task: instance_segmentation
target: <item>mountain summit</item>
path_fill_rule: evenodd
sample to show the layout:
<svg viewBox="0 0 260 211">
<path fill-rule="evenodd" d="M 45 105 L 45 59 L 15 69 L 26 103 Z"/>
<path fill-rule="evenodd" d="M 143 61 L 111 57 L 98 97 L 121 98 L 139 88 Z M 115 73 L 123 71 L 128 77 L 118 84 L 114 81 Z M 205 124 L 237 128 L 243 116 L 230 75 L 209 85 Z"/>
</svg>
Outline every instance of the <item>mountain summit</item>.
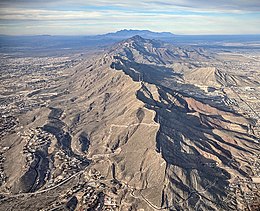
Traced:
<svg viewBox="0 0 260 211">
<path fill-rule="evenodd" d="M 156 64 L 160 64 L 164 65 L 168 64 L 172 64 L 178 60 L 180 61 L 188 59 L 193 60 L 199 59 L 203 60 L 207 59 L 208 55 L 204 55 L 203 52 L 196 49 L 188 48 L 181 48 L 159 40 L 153 39 L 146 39 L 138 35 L 137 35 L 122 41 L 110 48 L 109 54 L 114 55 L 118 55 L 122 58 L 126 58 L 128 60 L 132 60 L 139 63 Z"/>
</svg>

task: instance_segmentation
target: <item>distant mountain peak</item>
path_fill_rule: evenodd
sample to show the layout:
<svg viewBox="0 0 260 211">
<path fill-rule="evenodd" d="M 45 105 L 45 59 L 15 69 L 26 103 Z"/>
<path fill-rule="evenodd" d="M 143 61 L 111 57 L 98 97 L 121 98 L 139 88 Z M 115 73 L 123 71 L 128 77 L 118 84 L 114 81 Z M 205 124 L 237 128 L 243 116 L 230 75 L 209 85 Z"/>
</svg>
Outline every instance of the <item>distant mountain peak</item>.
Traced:
<svg viewBox="0 0 260 211">
<path fill-rule="evenodd" d="M 175 35 L 169 32 L 155 32 L 148 30 L 138 30 L 128 29 L 124 29 L 116 32 L 100 35 L 103 36 L 107 38 L 125 39 L 130 38 L 136 36 L 140 36 L 144 38 L 154 39 L 165 38 L 171 38 Z"/>
<path fill-rule="evenodd" d="M 153 32 L 149 30 L 141 30 L 127 29 L 124 29 L 120 30 L 114 33 L 130 33 L 128 32 L 137 33 L 143 32 L 150 33 L 159 33 L 157 32 Z"/>
<path fill-rule="evenodd" d="M 137 41 L 140 42 L 138 41 L 145 42 L 146 38 L 145 40 L 142 36 L 138 35 L 136 35 L 126 40 L 127 41 Z"/>
<path fill-rule="evenodd" d="M 143 48 L 143 50 L 147 49 L 145 47 L 151 46 L 155 47 L 156 46 L 160 46 L 158 45 L 163 43 L 162 42 L 158 40 L 154 39 L 151 39 L 145 38 L 139 35 L 135 35 L 131 37 L 123 40 L 112 47 L 112 49 L 121 49 L 125 48 L 130 49 L 131 47 L 131 49 L 135 48 L 136 50 L 140 51 L 140 48 Z"/>
</svg>

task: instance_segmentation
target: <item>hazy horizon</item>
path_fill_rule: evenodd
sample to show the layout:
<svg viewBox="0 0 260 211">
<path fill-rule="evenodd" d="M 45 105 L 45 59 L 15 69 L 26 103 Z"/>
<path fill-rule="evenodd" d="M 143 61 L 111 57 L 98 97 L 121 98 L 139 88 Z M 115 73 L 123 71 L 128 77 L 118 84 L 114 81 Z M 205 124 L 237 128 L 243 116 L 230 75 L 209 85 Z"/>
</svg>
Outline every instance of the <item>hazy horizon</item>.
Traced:
<svg viewBox="0 0 260 211">
<path fill-rule="evenodd" d="M 242 0 L 218 1 L 180 0 L 173 2 L 169 0 L 164 1 L 160 0 L 155 1 L 143 0 L 135 0 L 122 2 L 118 0 L 112 2 L 107 0 L 90 0 L 86 2 L 81 0 L 72 1 L 68 0 L 62 1 L 58 0 L 41 2 L 29 0 L 18 1 L 14 0 L 4 0 L 0 2 L 0 34 L 11 35 L 40 35 L 44 34 L 53 35 L 94 35 L 117 31 L 126 28 L 140 30 L 145 29 L 160 32 L 170 32 L 179 35 L 253 35 L 260 34 L 260 2 L 255 0 L 247 1 Z"/>
<path fill-rule="evenodd" d="M 137 31 L 148 31 L 158 33 L 162 33 L 167 32 L 171 33 L 175 36 L 260 36 L 260 31 L 259 33 L 251 34 L 179 34 L 172 32 L 166 31 L 168 30 L 162 31 L 157 31 L 146 29 L 121 29 L 117 31 L 107 31 L 103 33 L 91 34 L 39 34 L 41 33 L 37 34 L 6 34 L 0 33 L 0 36 L 97 36 L 109 34 L 115 33 L 123 30 L 127 30 L 132 31 L 130 30 Z"/>
</svg>

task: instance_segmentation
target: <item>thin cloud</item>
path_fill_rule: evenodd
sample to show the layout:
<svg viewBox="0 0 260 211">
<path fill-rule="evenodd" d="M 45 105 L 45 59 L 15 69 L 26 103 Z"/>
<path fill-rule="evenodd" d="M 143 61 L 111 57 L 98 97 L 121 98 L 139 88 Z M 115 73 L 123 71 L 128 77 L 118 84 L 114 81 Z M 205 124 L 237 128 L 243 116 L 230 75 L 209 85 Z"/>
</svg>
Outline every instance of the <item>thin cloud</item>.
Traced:
<svg viewBox="0 0 260 211">
<path fill-rule="evenodd" d="M 187 34 L 225 34 L 260 33 L 260 20 L 259 7 L 260 2 L 253 0 L 249 1 L 241 0 L 221 0 L 217 1 L 205 0 L 175 0 L 174 3 L 169 0 L 155 0 L 151 1 L 145 0 L 133 0 L 129 1 L 109 0 L 90 0 L 86 1 L 80 0 L 65 0 L 47 1 L 33 0 L 2 0 L 0 3 L 0 25 L 1 33 L 12 34 L 33 34 L 37 33 L 46 34 L 51 28 L 51 34 L 93 34 L 104 33 L 110 31 L 119 30 L 123 28 L 148 29 L 158 31 L 169 31 L 174 33 Z"/>
<path fill-rule="evenodd" d="M 74 0 L 76 1 L 68 0 L 53 0 L 55 1 L 47 0 L 44 1 L 40 0 L 1 0 L 0 5 L 4 6 L 21 7 L 19 6 L 28 7 L 50 7 L 69 6 L 73 7 L 80 6 L 112 6 L 128 8 L 151 9 L 155 9 L 166 10 L 174 8 L 184 9 L 192 11 L 205 11 L 224 12 L 222 11 L 228 12 L 239 11 L 256 12 L 260 11 L 260 1 L 258 0 L 204 0 L 177 0 L 173 1 L 169 0 L 158 0 L 154 1 L 144 0 L 130 0 L 126 1 L 118 0 L 90 0 L 86 1 L 82 0 Z"/>
</svg>

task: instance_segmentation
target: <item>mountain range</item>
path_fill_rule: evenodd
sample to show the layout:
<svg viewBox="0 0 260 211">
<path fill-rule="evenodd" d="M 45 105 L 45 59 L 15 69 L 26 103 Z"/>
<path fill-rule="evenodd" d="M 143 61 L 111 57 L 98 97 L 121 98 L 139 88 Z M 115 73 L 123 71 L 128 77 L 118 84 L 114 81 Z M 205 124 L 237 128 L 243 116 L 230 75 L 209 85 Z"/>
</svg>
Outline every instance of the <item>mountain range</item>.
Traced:
<svg viewBox="0 0 260 211">
<path fill-rule="evenodd" d="M 236 185 L 236 180 L 252 180 L 252 166 L 250 162 L 259 152 L 259 142 L 252 128 L 255 123 L 250 119 L 246 118 L 223 103 L 224 95 L 218 94 L 224 86 L 242 85 L 232 84 L 235 80 L 239 81 L 242 77 L 229 75 L 209 66 L 203 67 L 197 63 L 207 64 L 215 56 L 203 49 L 181 48 L 161 41 L 146 39 L 137 35 L 115 44 L 107 50 L 87 58 L 67 70 L 68 75 L 61 84 L 52 90 L 41 90 L 29 96 L 40 96 L 49 92 L 61 94 L 49 98 L 47 106 L 33 110 L 19 118 L 23 125 L 20 133 L 29 133 L 31 128 L 42 130 L 52 138 L 50 143 L 31 152 L 33 161 L 25 168 L 28 164 L 21 151 L 26 142 L 17 133 L 4 137 L 3 142 L 10 143 L 10 139 L 16 141 L 6 158 L 8 165 L 7 178 L 10 178 L 2 188 L 9 191 L 0 207 L 4 211 L 10 203 L 10 198 L 15 198 L 16 202 L 29 198 L 25 203 L 27 207 L 38 209 L 42 206 L 48 209 L 54 202 L 59 204 L 66 203 L 66 210 L 101 210 L 108 204 L 114 204 L 116 210 L 245 210 L 250 206 L 243 202 L 243 193 L 249 188 L 243 185 L 238 188 L 235 196 L 230 188 Z M 62 173 L 67 167 L 61 160 L 62 155 L 70 162 L 79 163 L 75 166 L 76 172 L 62 184 Z M 104 35 L 108 37 L 124 37 L 137 32 L 124 30 L 117 33 Z M 249 83 L 253 86 L 259 86 L 259 82 L 249 77 L 243 77 L 243 83 Z M 52 180 L 61 181 L 57 186 L 45 191 Z M 106 196 L 112 197 L 115 201 L 107 203 Z M 148 31 L 141 31 L 152 37 L 156 35 Z M 14 156 L 19 160 L 19 164 L 12 162 Z M 92 188 L 93 202 L 88 197 Z M 157 36 L 172 36 L 172 34 L 164 33 Z M 72 188 L 79 181 L 82 186 Z M 91 177 L 96 171 L 100 177 Z M 18 195 L 27 192 L 33 193 L 30 195 Z M 204 86 L 212 91 L 199 88 Z"/>
<path fill-rule="evenodd" d="M 123 39 L 125 39 L 138 35 L 144 38 L 148 38 L 151 39 L 155 38 L 156 39 L 169 38 L 173 38 L 174 36 L 175 35 L 169 32 L 154 32 L 147 30 L 134 30 L 130 29 L 130 30 L 125 29 L 116 32 L 104 34 L 105 35 L 100 35 L 100 37 L 105 38 Z"/>
<path fill-rule="evenodd" d="M 0 52 L 5 53 L 11 53 L 17 55 L 26 55 L 51 56 L 78 52 L 84 50 L 95 50 L 110 46 L 125 39 L 138 35 L 148 39 L 159 39 L 176 45 L 183 46 L 192 45 L 215 49 L 217 48 L 230 50 L 228 49 L 238 48 L 234 43 L 241 43 L 240 48 L 251 49 L 259 49 L 258 45 L 250 45 L 254 42 L 258 42 L 260 39 L 259 35 L 176 35 L 169 32 L 154 32 L 147 30 L 130 30 L 125 29 L 116 32 L 99 35 L 83 35 L 73 36 L 51 35 L 42 35 L 20 36 L 14 36 L 0 35 Z"/>
</svg>

